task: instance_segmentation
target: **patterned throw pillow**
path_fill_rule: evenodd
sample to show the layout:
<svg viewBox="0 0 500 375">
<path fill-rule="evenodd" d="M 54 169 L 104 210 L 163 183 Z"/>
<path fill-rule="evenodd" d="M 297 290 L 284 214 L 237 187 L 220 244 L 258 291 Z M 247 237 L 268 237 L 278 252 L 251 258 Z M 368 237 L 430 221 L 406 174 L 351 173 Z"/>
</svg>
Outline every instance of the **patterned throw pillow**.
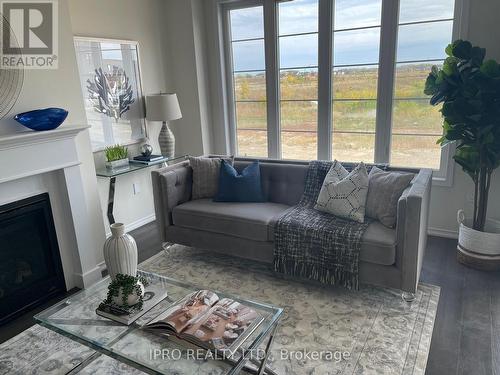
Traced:
<svg viewBox="0 0 500 375">
<path fill-rule="evenodd" d="M 211 198 L 215 196 L 218 190 L 218 182 L 221 162 L 222 158 L 232 165 L 234 159 L 232 156 L 224 157 L 189 157 L 189 163 L 193 170 L 192 198 L 193 200 L 205 198 Z"/>
<path fill-rule="evenodd" d="M 316 203 L 314 208 L 320 211 L 327 212 L 339 217 L 363 223 L 365 215 L 365 207 L 368 189 L 368 174 L 365 165 L 361 163 L 349 173 L 336 159 L 326 176 Z"/>
</svg>

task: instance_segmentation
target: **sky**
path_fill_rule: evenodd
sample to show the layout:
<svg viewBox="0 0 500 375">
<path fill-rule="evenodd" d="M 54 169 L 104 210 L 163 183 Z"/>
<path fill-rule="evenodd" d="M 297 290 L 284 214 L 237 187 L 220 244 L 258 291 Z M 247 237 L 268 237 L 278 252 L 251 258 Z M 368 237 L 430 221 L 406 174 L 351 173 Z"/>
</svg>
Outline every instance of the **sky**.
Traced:
<svg viewBox="0 0 500 375">
<path fill-rule="evenodd" d="M 334 19 L 334 65 L 369 64 L 378 62 L 381 10 L 381 0 L 335 0 Z M 293 0 L 279 4 L 280 68 L 306 67 L 317 66 L 318 0 Z M 264 40 L 238 41 L 253 38 L 264 38 L 262 6 L 231 11 L 231 31 L 233 43 L 234 71 L 264 70 Z M 451 41 L 452 21 L 399 26 L 397 61 L 436 59 L 444 58 L 444 48 Z M 454 0 L 400 0 L 400 23 L 424 21 L 453 18 Z M 286 36 L 297 33 L 315 33 L 310 35 Z M 362 30 L 344 30 L 359 27 L 370 27 Z"/>
</svg>

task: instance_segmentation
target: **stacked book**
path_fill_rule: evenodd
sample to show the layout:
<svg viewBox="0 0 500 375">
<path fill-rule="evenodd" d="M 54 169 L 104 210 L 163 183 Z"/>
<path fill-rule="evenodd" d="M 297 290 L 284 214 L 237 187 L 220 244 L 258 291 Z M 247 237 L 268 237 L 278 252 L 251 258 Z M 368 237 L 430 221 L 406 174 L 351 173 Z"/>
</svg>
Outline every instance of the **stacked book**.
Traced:
<svg viewBox="0 0 500 375">
<path fill-rule="evenodd" d="M 136 156 L 131 160 L 131 162 L 136 163 L 149 165 L 154 164 L 165 159 L 164 156 L 160 155 L 155 155 L 151 154 L 153 155 L 145 156 L 142 155 Z"/>
</svg>

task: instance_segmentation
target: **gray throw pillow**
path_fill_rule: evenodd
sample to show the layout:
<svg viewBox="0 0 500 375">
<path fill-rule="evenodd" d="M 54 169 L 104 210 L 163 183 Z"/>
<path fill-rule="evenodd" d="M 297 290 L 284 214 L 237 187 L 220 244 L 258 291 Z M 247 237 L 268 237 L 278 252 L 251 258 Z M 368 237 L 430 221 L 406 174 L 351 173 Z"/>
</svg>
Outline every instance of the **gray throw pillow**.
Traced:
<svg viewBox="0 0 500 375">
<path fill-rule="evenodd" d="M 229 164 L 233 164 L 233 156 L 221 157 L 202 157 L 189 157 L 189 162 L 193 172 L 192 197 L 193 200 L 205 198 L 211 198 L 215 196 L 218 190 L 218 182 L 220 170 L 221 160 L 222 159 L 226 160 Z"/>
<path fill-rule="evenodd" d="M 349 173 L 336 159 L 325 178 L 314 209 L 332 214 L 339 217 L 363 223 L 365 216 L 365 208 L 368 186 L 368 175 L 365 165 L 361 163 Z"/>
<path fill-rule="evenodd" d="M 366 216 L 379 220 L 384 225 L 391 228 L 395 228 L 397 217 L 397 206 L 399 199 L 414 177 L 414 174 L 401 172 L 392 171 L 386 172 L 374 166 L 371 170 L 369 176 L 369 185 L 366 206 Z"/>
</svg>

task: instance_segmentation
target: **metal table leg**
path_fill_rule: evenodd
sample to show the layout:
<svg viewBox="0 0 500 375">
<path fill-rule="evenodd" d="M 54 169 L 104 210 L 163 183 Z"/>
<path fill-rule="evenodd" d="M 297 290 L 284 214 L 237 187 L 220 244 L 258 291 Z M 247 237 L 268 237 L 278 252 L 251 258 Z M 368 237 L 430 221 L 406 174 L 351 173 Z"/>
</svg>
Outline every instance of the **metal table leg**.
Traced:
<svg viewBox="0 0 500 375">
<path fill-rule="evenodd" d="M 115 193 L 115 189 L 116 177 L 112 177 L 111 176 L 109 185 L 108 198 L 107 215 L 109 222 L 110 225 L 115 223 L 115 220 L 113 215 L 114 197 Z"/>
<path fill-rule="evenodd" d="M 236 367 L 243 361 L 249 362 L 256 367 L 253 368 L 245 364 L 241 369 L 252 374 L 257 375 L 278 375 L 274 370 L 267 366 L 267 361 L 271 352 L 271 348 L 274 338 L 275 333 L 279 325 L 279 322 L 276 323 L 269 334 L 269 338 L 267 342 L 264 354 L 264 358 L 260 360 L 256 358 L 245 358 L 245 353 L 240 349 L 237 350 L 242 354 L 242 358 L 236 361 L 229 358 L 225 358 L 225 361 L 230 363 Z"/>
<path fill-rule="evenodd" d="M 162 247 L 164 254 L 165 255 L 169 255 L 172 248 L 175 244 L 176 243 L 168 242 L 164 242 L 162 243 Z"/>
<path fill-rule="evenodd" d="M 72 375 L 77 374 L 95 360 L 99 358 L 102 354 L 101 353 L 96 351 L 96 352 L 91 355 L 85 359 L 78 365 L 76 366 L 65 374 L 66 375 Z"/>
<path fill-rule="evenodd" d="M 265 353 L 265 355 L 260 364 L 260 366 L 258 370 L 258 375 L 262 375 L 264 372 L 274 374 L 274 370 L 273 372 L 270 368 L 268 368 L 266 364 L 271 351 L 270 349 L 272 345 L 274 338 L 275 333 L 278 325 L 278 322 L 270 334 L 270 337 L 266 346 Z"/>
</svg>

